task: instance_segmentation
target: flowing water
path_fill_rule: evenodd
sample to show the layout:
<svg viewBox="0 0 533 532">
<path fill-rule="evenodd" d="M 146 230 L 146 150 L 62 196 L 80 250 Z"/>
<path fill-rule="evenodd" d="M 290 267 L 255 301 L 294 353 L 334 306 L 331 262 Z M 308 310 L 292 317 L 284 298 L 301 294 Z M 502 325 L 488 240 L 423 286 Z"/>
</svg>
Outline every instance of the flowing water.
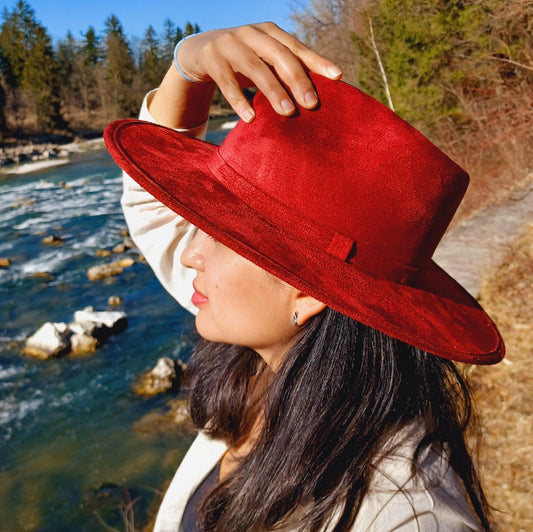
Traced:
<svg viewBox="0 0 533 532">
<path fill-rule="evenodd" d="M 94 254 L 100 248 L 111 249 L 122 242 L 125 223 L 120 209 L 121 173 L 104 150 L 77 157 L 71 164 L 0 181 L 0 257 L 9 257 L 11 265 L 0 270 L 0 531 L 40 531 L 125 529 L 127 520 L 139 529 L 155 511 L 165 482 L 171 477 L 193 436 L 183 431 L 135 430 L 143 416 L 166 411 L 169 396 L 143 400 L 133 393 L 131 384 L 163 355 L 187 360 L 194 342 L 194 321 L 159 285 L 148 266 L 140 261 L 117 277 L 90 282 L 86 274 L 88 267 L 134 254 L 134 249 L 102 260 Z M 69 356 L 43 361 L 20 355 L 24 339 L 46 321 L 70 322 L 75 311 L 90 305 L 97 310 L 125 310 L 129 327 L 120 335 L 112 337 L 91 356 Z M 42 244 L 43 237 L 51 234 L 59 236 L 65 241 L 58 247 Z M 121 307 L 108 308 L 108 297 L 118 295 L 123 299 Z M 35 275 L 44 271 L 51 275 L 44 279 Z M 217 143 L 225 133 L 209 138 Z M 132 502 L 134 518 L 126 510 Z"/>
</svg>

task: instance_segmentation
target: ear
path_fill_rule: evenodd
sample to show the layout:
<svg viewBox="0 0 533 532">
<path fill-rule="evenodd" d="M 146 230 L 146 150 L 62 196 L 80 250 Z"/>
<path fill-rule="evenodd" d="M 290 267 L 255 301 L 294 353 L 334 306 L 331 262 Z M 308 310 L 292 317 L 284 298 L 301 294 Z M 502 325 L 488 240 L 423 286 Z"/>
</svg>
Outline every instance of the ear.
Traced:
<svg viewBox="0 0 533 532">
<path fill-rule="evenodd" d="M 308 320 L 322 311 L 327 305 L 319 301 L 313 297 L 299 292 L 296 297 L 295 304 L 295 310 L 298 315 L 297 321 L 298 325 L 304 325 Z"/>
</svg>

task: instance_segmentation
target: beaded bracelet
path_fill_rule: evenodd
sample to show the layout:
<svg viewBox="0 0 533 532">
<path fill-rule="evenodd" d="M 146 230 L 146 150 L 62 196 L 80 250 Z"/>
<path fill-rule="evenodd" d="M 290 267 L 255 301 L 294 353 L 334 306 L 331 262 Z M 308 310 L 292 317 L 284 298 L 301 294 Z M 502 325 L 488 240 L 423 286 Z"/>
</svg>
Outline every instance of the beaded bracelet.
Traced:
<svg viewBox="0 0 533 532">
<path fill-rule="evenodd" d="M 184 41 L 198 34 L 192 34 L 185 37 L 178 42 L 175 47 L 174 52 L 174 63 L 175 67 L 180 74 L 188 81 L 192 83 L 197 83 L 197 82 L 193 80 L 183 72 L 179 66 L 178 61 L 178 52 L 179 48 Z"/>
</svg>

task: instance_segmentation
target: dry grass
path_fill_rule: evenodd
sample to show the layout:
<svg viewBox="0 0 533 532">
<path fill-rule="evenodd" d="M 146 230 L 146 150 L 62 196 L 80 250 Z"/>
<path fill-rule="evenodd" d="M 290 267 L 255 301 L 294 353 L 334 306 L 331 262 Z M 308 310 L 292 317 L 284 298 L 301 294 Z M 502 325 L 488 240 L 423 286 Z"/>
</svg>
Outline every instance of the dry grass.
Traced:
<svg viewBox="0 0 533 532">
<path fill-rule="evenodd" d="M 507 348 L 507 355 L 503 362 L 495 366 L 475 368 L 470 374 L 481 415 L 485 438 L 480 457 L 480 470 L 489 501 L 499 511 L 494 514 L 502 531 L 533 531 L 533 372 L 531 368 L 531 360 L 533 353 L 533 223 L 526 228 L 513 245 L 499 269 L 483 282 L 480 301 L 499 327 Z"/>
</svg>

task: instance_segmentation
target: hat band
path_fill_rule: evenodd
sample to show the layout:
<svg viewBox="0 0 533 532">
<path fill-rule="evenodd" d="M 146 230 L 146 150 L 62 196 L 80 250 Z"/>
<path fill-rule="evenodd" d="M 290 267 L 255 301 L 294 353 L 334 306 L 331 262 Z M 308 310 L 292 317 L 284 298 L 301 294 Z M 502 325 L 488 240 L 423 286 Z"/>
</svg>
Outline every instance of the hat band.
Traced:
<svg viewBox="0 0 533 532">
<path fill-rule="evenodd" d="M 355 240 L 340 233 L 327 228 L 290 208 L 254 185 L 231 166 L 223 157 L 218 149 L 212 155 L 207 163 L 210 170 L 217 179 L 236 196 L 259 213 L 273 225 L 284 228 L 284 231 L 307 246 L 312 246 L 319 255 L 327 254 L 342 262 L 347 263 L 362 272 L 375 278 L 408 285 L 416 286 L 416 279 L 424 269 L 417 266 L 401 264 L 388 258 L 383 254 L 370 255 L 366 252 L 364 259 L 358 251 L 358 246 Z"/>
</svg>

